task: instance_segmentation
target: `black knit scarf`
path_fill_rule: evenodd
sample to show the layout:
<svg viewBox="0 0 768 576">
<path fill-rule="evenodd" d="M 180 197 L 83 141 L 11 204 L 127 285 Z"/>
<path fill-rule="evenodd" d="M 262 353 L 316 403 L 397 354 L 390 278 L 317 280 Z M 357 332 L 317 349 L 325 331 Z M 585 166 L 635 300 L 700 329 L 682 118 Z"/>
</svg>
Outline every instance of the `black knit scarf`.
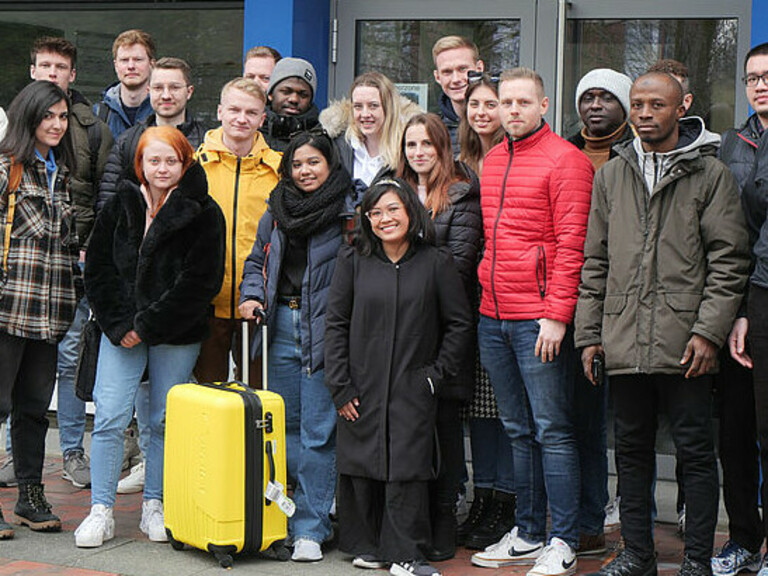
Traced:
<svg viewBox="0 0 768 576">
<path fill-rule="evenodd" d="M 307 237 L 331 224 L 334 220 L 338 220 L 345 207 L 345 197 L 351 187 L 351 180 L 344 167 L 340 166 L 331 173 L 325 183 L 318 189 L 310 193 L 304 193 L 297 189 L 293 183 L 281 180 L 271 193 L 269 203 L 271 212 L 279 227 L 289 235 L 294 235 L 300 237 Z"/>
</svg>

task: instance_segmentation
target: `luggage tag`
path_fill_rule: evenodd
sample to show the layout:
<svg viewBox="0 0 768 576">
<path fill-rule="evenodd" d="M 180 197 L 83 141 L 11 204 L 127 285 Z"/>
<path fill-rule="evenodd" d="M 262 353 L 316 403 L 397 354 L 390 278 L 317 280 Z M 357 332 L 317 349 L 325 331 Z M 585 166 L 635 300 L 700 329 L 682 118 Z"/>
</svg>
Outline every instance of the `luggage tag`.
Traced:
<svg viewBox="0 0 768 576">
<path fill-rule="evenodd" d="M 280 509 L 288 517 L 292 517 L 295 512 L 296 506 L 292 499 L 285 494 L 283 485 L 279 482 L 269 480 L 265 492 L 265 498 L 272 502 L 275 502 Z"/>
</svg>

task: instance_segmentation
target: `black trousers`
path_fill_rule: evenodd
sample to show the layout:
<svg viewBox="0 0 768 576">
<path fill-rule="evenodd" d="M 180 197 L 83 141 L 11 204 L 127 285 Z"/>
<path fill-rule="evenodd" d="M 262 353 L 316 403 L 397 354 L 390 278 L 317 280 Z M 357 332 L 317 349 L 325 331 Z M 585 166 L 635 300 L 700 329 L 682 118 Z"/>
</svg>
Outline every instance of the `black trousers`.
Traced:
<svg viewBox="0 0 768 576">
<path fill-rule="evenodd" d="M 339 550 L 355 556 L 366 554 L 385 562 L 399 562 L 413 560 L 424 560 L 430 538 L 430 529 L 427 481 L 400 482 L 387 482 L 340 474 L 337 495 L 337 504 L 339 519 Z"/>
<path fill-rule="evenodd" d="M 758 507 L 758 493 L 760 489 L 759 474 L 760 459 L 758 450 L 754 384 L 752 371 L 743 367 L 732 359 L 726 346 L 720 356 L 720 373 L 715 375 L 717 406 L 720 418 L 719 439 L 719 454 L 723 472 L 723 489 L 724 503 L 729 519 L 729 538 L 753 553 L 759 551 L 764 537 L 764 530 Z M 764 344 L 763 355 L 768 351 L 768 339 Z"/>
<path fill-rule="evenodd" d="M 48 427 L 47 410 L 51 400 L 56 375 L 57 349 L 56 345 L 42 341 L 16 337 L 0 331 L 0 423 L 11 413 L 12 445 L 16 479 L 21 483 L 41 483 L 45 449 L 45 439 Z"/>
<path fill-rule="evenodd" d="M 760 465 L 763 473 L 762 500 L 764 508 L 768 502 L 768 290 L 750 283 L 748 302 L 749 340 L 753 362 L 753 373 L 754 391 L 758 436 L 760 447 Z M 763 512 L 763 534 L 768 534 L 768 514 Z"/>
<path fill-rule="evenodd" d="M 437 435 L 440 454 L 440 465 L 437 478 L 429 484 L 430 497 L 433 508 L 441 506 L 454 507 L 464 470 L 463 428 L 461 419 L 462 401 L 454 399 L 439 398 L 437 402 L 436 423 Z"/>
<path fill-rule="evenodd" d="M 615 419 L 616 458 L 621 492 L 620 510 L 623 536 L 627 548 L 646 560 L 654 554 L 652 530 L 652 487 L 655 471 L 655 444 L 659 413 L 662 408 L 667 412 L 678 458 L 682 460 L 687 507 L 686 516 L 685 553 L 692 559 L 708 566 L 712 553 L 717 516 L 719 491 L 711 417 L 712 378 L 707 376 L 687 380 L 681 375 L 638 375 L 611 376 Z"/>
</svg>

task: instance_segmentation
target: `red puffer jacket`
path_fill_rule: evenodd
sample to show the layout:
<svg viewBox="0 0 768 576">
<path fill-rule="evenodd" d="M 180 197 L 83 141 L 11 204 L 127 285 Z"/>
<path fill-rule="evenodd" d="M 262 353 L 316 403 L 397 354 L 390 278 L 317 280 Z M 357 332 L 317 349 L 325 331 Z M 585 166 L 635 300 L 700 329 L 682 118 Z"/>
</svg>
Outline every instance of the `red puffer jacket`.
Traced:
<svg viewBox="0 0 768 576">
<path fill-rule="evenodd" d="M 484 160 L 481 184 L 481 200 L 486 244 L 484 256 L 479 268 L 479 279 L 483 289 L 480 313 L 497 319 L 516 320 L 548 318 L 571 324 L 576 306 L 592 186 L 593 168 L 588 158 L 574 146 L 557 136 L 545 122 L 540 129 L 525 138 L 512 142 L 504 141 L 491 149 Z"/>
</svg>

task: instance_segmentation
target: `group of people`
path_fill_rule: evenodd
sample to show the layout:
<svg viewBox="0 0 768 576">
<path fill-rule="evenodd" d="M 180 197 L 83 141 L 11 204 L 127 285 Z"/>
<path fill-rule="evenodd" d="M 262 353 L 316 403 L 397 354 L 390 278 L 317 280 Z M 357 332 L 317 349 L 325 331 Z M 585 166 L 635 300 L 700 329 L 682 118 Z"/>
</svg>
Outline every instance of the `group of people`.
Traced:
<svg viewBox="0 0 768 576">
<path fill-rule="evenodd" d="M 126 433 L 135 411 L 143 460 L 129 473 L 144 494 L 140 529 L 153 541 L 164 542 L 163 476 L 165 396 L 177 383 L 225 381 L 231 360 L 240 379 L 241 324 L 266 322 L 269 336 L 268 381 L 286 405 L 286 458 L 297 513 L 288 520 L 293 561 L 321 561 L 336 501 L 340 547 L 360 569 L 388 567 L 395 576 L 439 576 L 431 563 L 453 558 L 457 544 L 478 550 L 470 561 L 481 568 L 531 564 L 528 576 L 566 576 L 576 572 L 578 555 L 603 554 L 607 477 L 606 408 L 609 387 L 613 405 L 623 550 L 599 571 L 602 576 L 655 576 L 657 569 L 652 537 L 656 426 L 661 410 L 669 416 L 687 517 L 681 576 L 733 576 L 744 568 L 768 570 L 760 551 L 766 531 L 758 511 L 758 464 L 768 474 L 768 367 L 760 352 L 768 343 L 765 211 L 768 176 L 768 45 L 756 46 L 746 56 L 744 82 L 754 114 L 741 129 L 719 137 L 688 112 L 692 98 L 684 65 L 663 60 L 634 81 L 619 71 L 595 68 L 579 80 L 575 102 L 584 126 L 569 142 L 554 133 L 544 119 L 550 106 L 541 76 L 526 67 L 488 74 L 473 41 L 457 36 L 442 37 L 433 47 L 434 77 L 441 87 L 440 115 L 423 112 L 378 71 L 355 78 L 347 97 L 320 111 L 314 103 L 317 78 L 312 63 L 261 46 L 247 52 L 243 75 L 222 87 L 217 128 L 206 131 L 186 109 L 194 91 L 190 66 L 180 58 L 156 58 L 153 38 L 138 29 L 119 34 L 112 48 L 117 79 L 94 108 L 70 85 L 76 78 L 76 48 L 64 38 L 40 38 L 31 51 L 30 82 L 9 105 L 7 133 L 0 142 L 0 221 L 4 222 L 0 322 L 0 421 L 10 415 L 11 477 L 3 485 L 19 484 L 15 517 L 35 531 L 61 530 L 41 485 L 47 410 L 58 374 L 58 413 L 65 479 L 91 489 L 92 509 L 74 533 L 77 547 L 97 547 L 113 537 Z M 96 407 L 90 462 L 83 449 L 85 409 L 73 391 L 77 343 L 90 314 L 102 331 L 93 397 Z M 731 540 L 712 558 L 719 489 L 710 412 L 714 385 L 721 408 L 720 445 Z M 456 505 L 468 482 L 463 445 L 465 422 L 470 432 L 474 497 L 468 518 L 457 526 Z M 250 354 L 254 369 L 262 351 L 256 330 Z M 13 538 L 13 529 L 0 514 L 0 539 Z M 260 370 L 252 369 L 249 385 L 260 388 Z"/>
</svg>

